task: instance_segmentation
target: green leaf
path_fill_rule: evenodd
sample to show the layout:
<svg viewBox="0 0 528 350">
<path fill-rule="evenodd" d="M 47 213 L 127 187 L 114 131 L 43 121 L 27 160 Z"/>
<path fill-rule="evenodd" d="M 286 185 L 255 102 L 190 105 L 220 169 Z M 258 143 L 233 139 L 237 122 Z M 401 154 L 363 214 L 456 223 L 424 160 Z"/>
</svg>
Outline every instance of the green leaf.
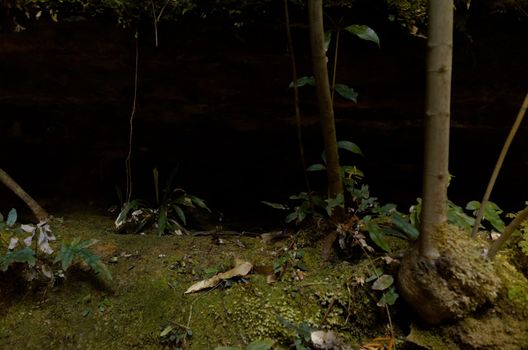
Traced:
<svg viewBox="0 0 528 350">
<path fill-rule="evenodd" d="M 382 291 L 390 287 L 394 283 L 394 279 L 391 275 L 387 275 L 385 274 L 381 276 L 373 283 L 372 288 L 373 290 L 377 290 Z"/>
<path fill-rule="evenodd" d="M 271 207 L 271 208 L 281 210 L 288 210 L 289 208 L 289 207 L 283 204 L 270 202 L 266 201 L 261 201 L 261 203 Z"/>
<path fill-rule="evenodd" d="M 207 206 L 203 200 L 195 196 L 189 195 L 189 196 L 194 204 L 201 208 L 207 210 L 208 212 L 212 212 L 211 211 Z"/>
<path fill-rule="evenodd" d="M 341 176 L 346 180 L 353 180 L 353 178 L 357 178 L 360 179 L 364 177 L 364 173 L 355 166 L 341 166 Z"/>
<path fill-rule="evenodd" d="M 480 202 L 476 201 L 471 201 L 467 203 L 466 208 L 468 210 L 478 210 L 480 207 Z"/>
<path fill-rule="evenodd" d="M 244 350 L 238 347 L 222 346 L 214 348 L 214 350 Z"/>
<path fill-rule="evenodd" d="M 295 84 L 297 87 L 301 87 L 307 85 L 311 86 L 315 86 L 315 77 L 313 76 L 304 76 L 299 78 L 298 78 L 295 83 Z M 289 84 L 289 88 L 293 88 L 294 86 L 294 82 L 292 82 Z"/>
<path fill-rule="evenodd" d="M 331 41 L 332 35 L 331 31 L 325 31 L 324 36 L 324 47 L 325 51 L 327 51 L 329 47 Z"/>
<path fill-rule="evenodd" d="M 106 266 L 100 260 L 99 256 L 86 249 L 98 241 L 96 240 L 85 240 L 81 241 L 80 238 L 76 238 L 70 243 L 65 243 L 63 244 L 59 253 L 55 259 L 55 262 L 61 262 L 62 270 L 66 271 L 75 260 L 80 260 L 85 262 L 96 274 L 100 274 L 111 281 L 112 277 Z"/>
<path fill-rule="evenodd" d="M 422 205 L 422 201 L 421 197 L 416 199 L 417 203 L 415 205 L 411 206 L 409 217 L 410 222 L 415 228 L 419 229 L 420 225 L 420 218 Z"/>
<path fill-rule="evenodd" d="M 298 214 L 297 211 L 295 211 L 286 216 L 285 221 L 286 223 L 290 223 L 297 219 L 298 218 Z"/>
<path fill-rule="evenodd" d="M 419 236 L 419 232 L 411 223 L 407 221 L 403 215 L 397 212 L 393 212 L 391 216 L 391 219 L 394 226 L 395 226 L 406 234 L 408 238 L 412 240 L 416 240 Z"/>
<path fill-rule="evenodd" d="M 289 198 L 293 200 L 309 200 L 309 195 L 305 192 L 301 192 L 297 195 L 291 195 Z"/>
<path fill-rule="evenodd" d="M 341 96 L 346 99 L 355 102 L 353 103 L 357 103 L 357 101 L 358 93 L 352 88 L 344 84 L 336 84 L 335 87 L 335 91 Z"/>
<path fill-rule="evenodd" d="M 17 218 L 17 212 L 15 208 L 13 208 L 9 211 L 6 223 L 8 227 L 12 227 L 16 222 Z"/>
<path fill-rule="evenodd" d="M 5 255 L 0 257 L 0 271 L 6 271 L 11 264 L 16 263 L 26 263 L 30 266 L 34 266 L 36 262 L 35 252 L 29 247 L 25 247 L 25 248 L 14 251 L 10 251 Z"/>
<path fill-rule="evenodd" d="M 500 214 L 503 212 L 497 204 L 493 202 L 489 201 L 485 207 L 484 212 L 483 219 L 489 222 L 493 227 L 496 231 L 501 232 L 504 230 L 505 226 L 504 221 L 500 218 Z M 480 202 L 475 201 L 471 201 L 466 205 L 466 209 L 471 210 L 478 210 L 480 207 Z"/>
<path fill-rule="evenodd" d="M 378 214 L 382 216 L 387 216 L 392 214 L 393 213 L 397 213 L 396 209 L 397 205 L 392 203 L 388 203 L 380 207 L 376 208 L 373 209 L 373 212 Z"/>
<path fill-rule="evenodd" d="M 363 155 L 362 151 L 360 149 L 355 143 L 348 141 L 338 141 L 337 144 L 338 148 L 340 148 L 356 154 Z"/>
<path fill-rule="evenodd" d="M 75 245 L 75 240 L 70 244 L 63 244 L 59 253 L 56 257 L 54 261 L 55 262 L 61 262 L 61 267 L 64 272 L 68 269 L 72 262 L 74 257 L 74 251 L 72 248 L 73 245 Z"/>
<path fill-rule="evenodd" d="M 79 256 L 96 274 L 101 275 L 109 280 L 112 280 L 112 276 L 110 272 L 107 268 L 105 264 L 101 262 L 100 257 L 96 255 L 88 250 L 84 249 L 79 251 Z"/>
<path fill-rule="evenodd" d="M 381 268 L 377 267 L 376 267 L 372 273 L 365 281 L 367 283 L 377 279 L 383 274 L 383 270 Z"/>
<path fill-rule="evenodd" d="M 364 40 L 373 42 L 380 46 L 380 43 L 379 38 L 375 31 L 369 27 L 365 25 L 351 25 L 347 27 L 346 26 L 345 30 L 358 37 Z"/>
<path fill-rule="evenodd" d="M 0 222 L 1 224 L 4 220 L 4 217 L 0 212 Z"/>
<path fill-rule="evenodd" d="M 185 214 L 181 208 L 177 205 L 173 205 L 172 207 L 180 220 L 183 224 L 185 227 L 186 223 L 186 218 Z"/>
<path fill-rule="evenodd" d="M 383 233 L 377 224 L 371 221 L 370 221 L 366 223 L 365 228 L 367 232 L 368 232 L 371 239 L 378 247 L 387 252 L 390 252 L 390 248 L 387 242 L 385 241 Z"/>
<path fill-rule="evenodd" d="M 265 340 L 260 340 L 254 341 L 247 346 L 245 350 L 267 350 L 271 348 L 275 343 L 275 341 L 271 339 L 263 339 Z"/>
<path fill-rule="evenodd" d="M 339 207 L 344 207 L 344 197 L 343 193 L 339 193 L 335 198 L 328 198 L 328 199 L 324 201 L 327 203 L 326 210 L 328 215 L 331 216 L 334 209 L 334 208 Z"/>
<path fill-rule="evenodd" d="M 381 307 L 385 307 L 387 305 L 392 305 L 395 303 L 399 296 L 394 287 L 392 287 L 384 293 L 382 297 L 378 302 L 377 305 Z"/>
<path fill-rule="evenodd" d="M 459 206 L 455 205 L 452 201 L 448 201 L 448 208 L 447 210 L 448 222 L 464 229 L 471 229 L 474 225 L 475 219 L 471 217 L 464 213 L 463 209 Z"/>
<path fill-rule="evenodd" d="M 322 164 L 312 164 L 305 170 L 310 171 L 317 171 L 326 170 L 326 166 Z"/>
<path fill-rule="evenodd" d="M 168 220 L 167 215 L 167 208 L 163 206 L 159 209 L 158 226 L 158 235 L 160 236 L 164 234 L 166 229 Z"/>
</svg>

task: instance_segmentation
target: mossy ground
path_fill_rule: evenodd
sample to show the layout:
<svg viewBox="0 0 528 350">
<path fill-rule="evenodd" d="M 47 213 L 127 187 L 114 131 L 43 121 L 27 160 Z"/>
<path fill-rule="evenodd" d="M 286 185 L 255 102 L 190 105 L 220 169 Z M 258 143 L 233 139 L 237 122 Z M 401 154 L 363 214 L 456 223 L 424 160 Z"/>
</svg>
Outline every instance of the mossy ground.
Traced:
<svg viewBox="0 0 528 350">
<path fill-rule="evenodd" d="M 258 237 L 230 236 L 223 238 L 223 244 L 216 244 L 211 236 L 198 236 L 117 235 L 112 230 L 113 218 L 98 215 L 74 214 L 52 222 L 53 231 L 61 241 L 69 241 L 75 237 L 100 240 L 93 249 L 109 267 L 114 280 L 104 281 L 79 267 L 67 272 L 66 279 L 54 285 L 42 284 L 29 288 L 13 271 L 0 275 L 0 349 L 150 349 L 173 348 L 174 344 L 162 344 L 161 331 L 171 324 L 174 334 L 184 334 L 188 326 L 192 333 L 181 346 L 185 349 L 212 349 L 221 345 L 244 346 L 257 339 L 272 338 L 285 349 L 295 341 L 295 333 L 278 320 L 279 316 L 297 325 L 305 323 L 315 329 L 336 331 L 353 350 L 373 338 L 389 335 L 389 321 L 385 309 L 375 305 L 381 294 L 370 289 L 372 282 L 365 282 L 376 267 L 382 267 L 385 272 L 395 275 L 396 268 L 374 253 L 368 260 L 360 252 L 352 264 L 338 259 L 334 262 L 322 261 L 320 244 L 312 242 L 309 233 L 267 244 Z M 462 320 L 442 326 L 426 328 L 412 325 L 409 342 L 431 349 L 514 349 L 528 347 L 528 281 L 509 264 L 506 257 L 499 255 L 494 266 L 500 287 L 492 304 L 483 305 Z M 225 271 L 231 268 L 235 257 L 250 262 L 257 267 L 245 280 L 188 295 L 183 292 L 194 283 L 217 271 Z M 289 266 L 280 281 L 268 285 L 266 278 L 275 261 L 289 249 L 301 249 L 305 252 L 302 261 L 307 271 L 300 273 Z M 401 341 L 408 333 L 400 329 L 408 320 L 409 309 L 399 303 L 391 309 L 394 333 Z M 449 244 L 453 255 L 459 251 L 467 255 L 468 244 L 462 249 L 458 241 L 462 233 L 458 231 Z"/>
<path fill-rule="evenodd" d="M 54 286 L 41 286 L 31 289 L 13 283 L 13 275 L 0 276 L 0 349 L 161 349 L 160 332 L 166 325 L 173 325 L 175 332 L 183 332 L 186 325 L 192 330 L 192 336 L 187 338 L 184 349 L 210 349 L 222 345 L 243 346 L 254 340 L 269 337 L 287 346 L 293 342 L 295 335 L 277 320 L 278 315 L 296 324 L 304 322 L 317 329 L 330 329 L 340 332 L 349 344 L 358 344 L 373 337 L 387 335 L 388 321 L 385 310 L 376 306 L 378 295 L 371 291 L 369 285 L 362 286 L 355 281 L 369 277 L 373 265 L 365 259 L 354 266 L 345 262 L 331 263 L 322 260 L 320 246 L 305 247 L 303 261 L 307 270 L 301 279 L 294 278 L 292 268 L 286 270 L 282 280 L 272 284 L 267 284 L 265 275 L 251 274 L 246 281 L 184 296 L 184 291 L 195 282 L 205 278 L 209 268 L 225 271 L 231 268 L 235 257 L 268 269 L 291 243 L 289 239 L 267 244 L 258 238 L 244 237 L 226 237 L 223 244 L 215 244 L 211 237 L 136 235 L 119 235 L 112 232 L 113 221 L 109 217 L 74 214 L 52 222 L 52 229 L 61 241 L 69 241 L 75 237 L 99 239 L 99 243 L 93 248 L 108 266 L 113 276 L 113 281 L 102 281 L 80 268 L 69 271 L 65 280 Z"/>
</svg>

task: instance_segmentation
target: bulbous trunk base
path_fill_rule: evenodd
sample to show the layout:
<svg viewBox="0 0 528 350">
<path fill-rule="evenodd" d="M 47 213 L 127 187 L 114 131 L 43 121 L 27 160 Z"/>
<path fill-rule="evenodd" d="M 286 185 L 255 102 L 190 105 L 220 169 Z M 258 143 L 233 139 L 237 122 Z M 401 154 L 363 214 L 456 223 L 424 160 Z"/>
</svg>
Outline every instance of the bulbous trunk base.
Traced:
<svg viewBox="0 0 528 350">
<path fill-rule="evenodd" d="M 501 284 L 493 264 L 484 257 L 485 243 L 470 238 L 470 234 L 455 227 L 445 226 L 440 231 L 435 239 L 440 254 L 439 258 L 432 260 L 421 257 L 416 245 L 408 252 L 402 261 L 398 277 L 398 284 L 400 294 L 422 320 L 429 324 L 438 324 L 453 319 L 463 317 L 484 304 L 492 302 L 496 297 Z"/>
</svg>

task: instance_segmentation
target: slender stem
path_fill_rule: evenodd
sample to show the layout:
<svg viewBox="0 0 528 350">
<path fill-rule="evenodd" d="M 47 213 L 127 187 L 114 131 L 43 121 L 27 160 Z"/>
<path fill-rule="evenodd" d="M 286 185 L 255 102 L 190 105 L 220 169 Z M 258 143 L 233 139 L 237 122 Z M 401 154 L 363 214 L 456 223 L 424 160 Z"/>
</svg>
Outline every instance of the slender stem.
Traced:
<svg viewBox="0 0 528 350">
<path fill-rule="evenodd" d="M 493 259 L 497 253 L 502 247 L 512 234 L 528 217 L 528 207 L 524 208 L 515 218 L 504 230 L 499 239 L 496 240 L 491 246 L 489 250 L 487 255 L 489 259 Z"/>
<path fill-rule="evenodd" d="M 139 55 L 138 32 L 136 32 L 135 37 L 135 65 L 134 88 L 134 93 L 133 100 L 132 109 L 129 121 L 130 128 L 129 131 L 129 148 L 125 163 L 126 167 L 126 173 L 127 187 L 126 191 L 127 201 L 125 202 L 129 203 L 131 199 L 132 193 L 132 172 L 131 161 L 132 157 L 133 135 L 133 122 L 136 111 L 137 94 L 138 86 L 138 77 Z"/>
<path fill-rule="evenodd" d="M 151 0 L 152 11 L 154 28 L 155 40 L 155 46 L 158 47 L 158 32 L 157 28 L 158 18 L 156 15 L 155 7 L 154 2 L 155 1 Z"/>
<path fill-rule="evenodd" d="M 525 115 L 526 111 L 528 107 L 528 92 L 527 92 L 516 119 L 504 144 L 490 179 L 483 198 L 478 212 L 472 232 L 473 237 L 477 234 L 479 226 L 484 214 L 485 207 L 487 206 L 490 196 L 503 163 L 510 146 L 515 135 L 518 130 L 521 123 Z"/>
<path fill-rule="evenodd" d="M 312 212 L 314 210 L 310 184 L 308 178 L 303 141 L 301 117 L 300 112 L 300 108 L 298 87 L 296 83 L 297 81 L 297 71 L 291 31 L 288 7 L 288 0 L 284 0 L 284 8 L 286 31 L 287 36 L 288 48 L 290 55 L 292 70 L 292 77 L 293 81 L 295 117 L 297 133 L 297 139 L 302 168 L 303 168 L 304 179 Z"/>
<path fill-rule="evenodd" d="M 157 22 L 159 22 L 161 17 L 163 13 L 170 1 L 171 0 L 167 0 L 163 7 L 161 9 L 157 17 L 156 18 Z"/>
<path fill-rule="evenodd" d="M 339 28 L 336 32 L 336 41 L 334 55 L 333 74 L 332 78 L 332 82 L 331 93 L 332 102 L 334 101 L 334 97 L 336 82 L 337 63 L 338 57 L 338 51 L 340 35 L 340 31 Z"/>
</svg>

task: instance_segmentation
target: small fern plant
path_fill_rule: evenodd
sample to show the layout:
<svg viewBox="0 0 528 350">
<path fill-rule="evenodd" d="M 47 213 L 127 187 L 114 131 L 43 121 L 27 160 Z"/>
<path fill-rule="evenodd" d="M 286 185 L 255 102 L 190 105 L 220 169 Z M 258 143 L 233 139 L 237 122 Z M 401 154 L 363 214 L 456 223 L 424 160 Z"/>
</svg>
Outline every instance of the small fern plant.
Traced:
<svg viewBox="0 0 528 350">
<path fill-rule="evenodd" d="M 56 254 L 53 263 L 61 263 L 62 271 L 66 271 L 72 264 L 84 263 L 88 266 L 97 274 L 111 280 L 112 276 L 107 268 L 97 255 L 87 249 L 98 241 L 96 240 L 82 240 L 76 237 L 71 243 L 63 243 L 59 253 L 55 253 L 50 243 L 56 239 L 48 222 L 44 221 L 36 225 L 26 224 L 17 225 L 17 213 L 15 209 L 11 209 L 6 220 L 0 213 L 0 249 L 7 249 L 4 255 L 0 252 L 0 272 L 4 272 L 15 264 L 25 265 L 26 277 L 29 282 L 39 275 L 54 281 L 55 276 L 63 276 L 58 269 L 53 267 L 48 260 Z"/>
<path fill-rule="evenodd" d="M 89 247 L 97 243 L 98 241 L 94 239 L 86 240 L 82 240 L 77 237 L 72 242 L 63 244 L 60 251 L 57 255 L 54 261 L 56 263 L 60 262 L 62 270 L 65 271 L 73 264 L 83 262 L 88 266 L 98 275 L 100 275 L 110 280 L 112 279 L 111 273 L 106 266 L 101 260 L 100 257 L 88 250 Z"/>
</svg>

